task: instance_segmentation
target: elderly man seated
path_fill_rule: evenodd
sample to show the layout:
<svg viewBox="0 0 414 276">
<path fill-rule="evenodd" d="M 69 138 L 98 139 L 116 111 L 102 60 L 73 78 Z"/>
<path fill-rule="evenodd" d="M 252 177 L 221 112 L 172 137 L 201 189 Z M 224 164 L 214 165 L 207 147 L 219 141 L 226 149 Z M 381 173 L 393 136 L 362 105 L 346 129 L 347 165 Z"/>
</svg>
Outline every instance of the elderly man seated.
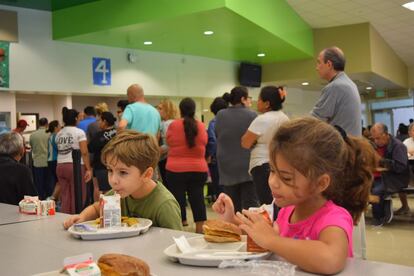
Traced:
<svg viewBox="0 0 414 276">
<path fill-rule="evenodd" d="M 374 220 L 373 224 L 379 226 L 391 222 L 393 216 L 392 201 L 390 195 L 398 192 L 403 188 L 407 187 L 409 182 L 409 169 L 408 164 L 407 149 L 402 142 L 391 136 L 388 132 L 387 126 L 381 123 L 377 123 L 372 126 L 371 131 L 372 138 L 375 144 L 377 152 L 381 156 L 380 165 L 381 166 L 376 174 L 374 174 L 374 182 L 372 188 L 372 194 L 379 196 L 379 203 L 374 203 L 372 207 Z"/>
<path fill-rule="evenodd" d="M 22 136 L 18 133 L 14 132 L 8 132 L 0 135 L 0 202 L 3 203 L 18 205 L 19 201 L 26 195 L 36 196 L 37 192 L 33 182 L 31 171 L 27 166 L 18 162 L 25 153 Z"/>
</svg>

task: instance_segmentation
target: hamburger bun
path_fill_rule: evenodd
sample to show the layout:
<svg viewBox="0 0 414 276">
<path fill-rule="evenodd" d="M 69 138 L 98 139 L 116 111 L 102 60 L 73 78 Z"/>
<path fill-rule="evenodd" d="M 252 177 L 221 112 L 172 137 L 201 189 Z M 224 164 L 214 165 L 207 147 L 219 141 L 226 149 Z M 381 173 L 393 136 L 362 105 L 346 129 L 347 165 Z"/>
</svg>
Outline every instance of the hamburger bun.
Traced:
<svg viewBox="0 0 414 276">
<path fill-rule="evenodd" d="M 150 271 L 149 266 L 143 261 L 137 258 L 131 256 L 120 254 L 103 254 L 98 260 L 98 265 L 101 271 L 102 276 L 150 276 Z"/>
<path fill-rule="evenodd" d="M 221 243 L 232 242 L 236 242 L 241 241 L 241 230 L 234 224 L 230 223 L 220 220 L 208 220 L 203 224 L 204 235 L 204 239 L 209 242 Z"/>
</svg>

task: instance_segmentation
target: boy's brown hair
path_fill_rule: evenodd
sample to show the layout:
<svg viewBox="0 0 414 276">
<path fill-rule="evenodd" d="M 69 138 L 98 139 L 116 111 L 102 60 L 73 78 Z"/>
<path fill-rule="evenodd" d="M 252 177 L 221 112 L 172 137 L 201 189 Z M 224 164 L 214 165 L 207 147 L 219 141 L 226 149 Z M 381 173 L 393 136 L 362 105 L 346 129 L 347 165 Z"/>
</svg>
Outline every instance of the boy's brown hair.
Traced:
<svg viewBox="0 0 414 276">
<path fill-rule="evenodd" d="M 332 200 L 337 204 L 348 210 L 352 216 L 355 225 L 357 224 L 362 213 L 367 207 L 373 177 L 372 173 L 378 164 L 378 156 L 373 148 L 366 139 L 349 136 L 347 136 L 345 132 L 341 133 L 332 126 L 320 120 L 310 117 L 298 118 L 285 123 L 278 129 L 270 143 L 270 163 L 274 164 L 277 155 L 281 154 L 289 164 L 313 183 L 322 175 L 326 173 L 330 176 L 331 182 L 329 186 L 323 193 L 326 198 Z"/>
<path fill-rule="evenodd" d="M 112 138 L 102 151 L 101 158 L 102 163 L 106 165 L 115 159 L 120 161 L 126 165 L 137 167 L 140 171 L 142 173 L 150 167 L 155 169 L 159 160 L 160 153 L 158 145 L 155 138 L 151 135 L 141 133 L 131 130 L 121 130 L 116 136 Z"/>
</svg>

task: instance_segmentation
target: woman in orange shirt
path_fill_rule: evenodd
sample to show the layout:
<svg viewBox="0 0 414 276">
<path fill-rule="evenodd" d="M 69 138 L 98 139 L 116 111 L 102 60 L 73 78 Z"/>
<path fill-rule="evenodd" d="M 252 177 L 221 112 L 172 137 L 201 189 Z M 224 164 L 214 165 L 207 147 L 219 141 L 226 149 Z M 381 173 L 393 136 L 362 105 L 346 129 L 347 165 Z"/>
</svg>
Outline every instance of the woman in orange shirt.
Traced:
<svg viewBox="0 0 414 276">
<path fill-rule="evenodd" d="M 190 98 L 184 98 L 179 105 L 180 112 L 182 118 L 178 119 L 171 123 L 168 129 L 166 140 L 169 147 L 166 169 L 166 175 L 170 190 L 180 204 L 183 225 L 187 226 L 186 207 L 185 209 L 186 199 L 186 193 L 188 195 L 192 210 L 197 233 L 202 233 L 202 227 L 206 218 L 206 207 L 205 207 L 203 190 L 207 177 L 208 166 L 205 157 L 205 150 L 208 138 L 206 130 L 203 123 L 195 119 L 195 112 L 196 106 L 194 100 Z"/>
</svg>

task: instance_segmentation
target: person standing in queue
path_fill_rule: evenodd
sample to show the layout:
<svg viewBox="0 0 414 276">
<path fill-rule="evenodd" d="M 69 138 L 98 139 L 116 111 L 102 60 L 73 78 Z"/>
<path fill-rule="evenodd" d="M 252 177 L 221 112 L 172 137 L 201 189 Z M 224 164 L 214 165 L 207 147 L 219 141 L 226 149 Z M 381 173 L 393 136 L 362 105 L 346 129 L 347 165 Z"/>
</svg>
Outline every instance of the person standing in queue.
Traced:
<svg viewBox="0 0 414 276">
<path fill-rule="evenodd" d="M 86 196 L 86 183 L 92 179 L 92 170 L 90 165 L 88 149 L 87 148 L 87 141 L 85 132 L 83 130 L 76 127 L 78 120 L 78 112 L 74 109 L 65 109 L 63 112 L 63 117 L 64 127 L 56 134 L 56 142 L 58 150 L 57 167 L 57 171 L 58 181 L 61 187 L 61 212 L 70 214 L 74 214 L 76 212 L 75 207 L 75 198 L 74 183 L 73 166 L 72 151 L 75 149 L 79 149 L 81 153 L 81 169 L 82 181 L 81 185 L 82 189 L 82 201 L 85 202 Z"/>
<path fill-rule="evenodd" d="M 224 186 L 224 192 L 230 196 L 234 203 L 236 212 L 251 207 L 258 207 L 258 201 L 254 184 L 251 176 L 248 172 L 250 156 L 250 150 L 243 148 L 241 144 L 241 138 L 247 130 L 252 122 L 257 116 L 255 112 L 246 107 L 249 100 L 249 96 L 247 88 L 241 86 L 237 86 L 232 89 L 230 93 L 223 94 L 223 97 L 231 106 L 218 112 L 216 116 L 216 124 L 215 129 L 217 141 L 217 151 L 216 153 L 220 178 L 220 184 Z"/>
<path fill-rule="evenodd" d="M 269 152 L 268 145 L 277 129 L 285 122 L 289 120 L 285 113 L 282 110 L 282 105 L 286 97 L 286 91 L 284 87 L 267 86 L 262 88 L 258 98 L 257 109 L 261 114 L 255 118 L 244 135 L 241 140 L 242 148 L 251 149 L 249 171 L 253 178 L 260 204 L 268 204 L 272 203 L 273 199 L 268 183 L 270 171 L 269 162 Z"/>
<path fill-rule="evenodd" d="M 196 233 L 202 233 L 202 227 L 206 219 L 206 209 L 204 201 L 204 188 L 207 178 L 208 167 L 205 158 L 205 149 L 207 142 L 207 133 L 203 123 L 195 119 L 196 104 L 192 98 L 185 98 L 178 104 L 182 119 L 178 119 L 172 122 L 168 128 L 166 141 L 169 147 L 166 168 L 166 173 L 167 181 L 170 190 L 177 200 L 180 206 L 183 226 L 187 226 L 186 207 L 186 194 L 188 194 L 189 200 L 193 214 L 193 218 L 196 225 Z"/>
</svg>

